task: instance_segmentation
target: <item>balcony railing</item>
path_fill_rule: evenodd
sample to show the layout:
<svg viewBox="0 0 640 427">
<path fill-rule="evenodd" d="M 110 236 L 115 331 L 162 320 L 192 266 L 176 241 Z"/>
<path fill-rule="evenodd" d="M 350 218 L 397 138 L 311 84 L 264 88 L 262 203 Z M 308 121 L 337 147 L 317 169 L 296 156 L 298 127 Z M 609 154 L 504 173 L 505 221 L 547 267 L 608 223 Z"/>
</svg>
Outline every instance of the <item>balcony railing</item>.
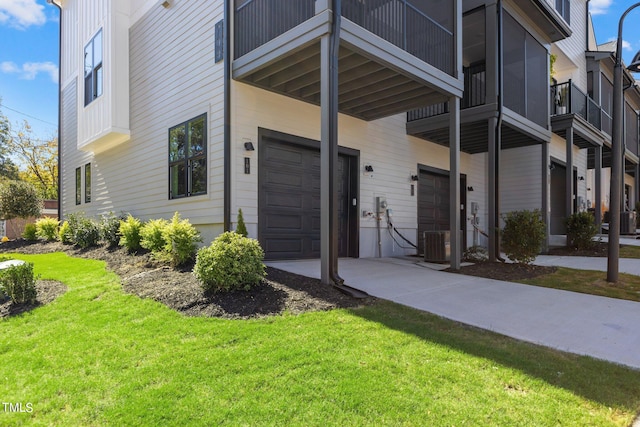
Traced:
<svg viewBox="0 0 640 427">
<path fill-rule="evenodd" d="M 271 0 L 250 0 L 242 2 L 237 0 L 236 4 L 240 4 L 235 11 L 235 35 L 234 42 L 235 58 L 238 58 L 275 38 L 314 16 L 315 10 L 315 0 L 299 0 L 293 1 Z"/>
<path fill-rule="evenodd" d="M 466 109 L 486 104 L 486 63 L 479 63 L 468 67 L 463 67 L 464 79 L 464 90 L 463 97 L 461 101 L 461 109 Z M 445 102 L 407 112 L 407 121 L 413 121 L 448 113 L 449 109 L 448 102 Z"/>
<path fill-rule="evenodd" d="M 580 116 L 601 131 L 611 134 L 611 117 L 591 98 L 574 85 L 570 79 L 568 82 L 552 85 L 550 89 L 551 111 L 552 116 L 568 114 L 575 114 Z"/>
<path fill-rule="evenodd" d="M 364 2 L 360 0 L 342 0 L 342 16 L 349 20 L 446 73 L 453 75 L 455 66 L 453 33 L 438 23 L 407 0 L 390 0 L 379 2 Z M 297 0 L 293 1 L 271 0 L 250 0 L 237 2 L 235 13 L 235 58 L 238 58 L 264 44 L 314 16 L 315 0 Z"/>
</svg>

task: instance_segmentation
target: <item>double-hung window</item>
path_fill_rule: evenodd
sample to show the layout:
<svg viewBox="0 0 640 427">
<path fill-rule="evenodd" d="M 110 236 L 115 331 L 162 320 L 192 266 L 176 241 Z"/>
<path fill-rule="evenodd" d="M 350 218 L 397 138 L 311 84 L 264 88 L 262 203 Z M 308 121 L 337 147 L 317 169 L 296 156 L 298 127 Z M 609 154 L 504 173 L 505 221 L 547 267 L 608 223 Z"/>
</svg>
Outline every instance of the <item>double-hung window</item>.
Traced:
<svg viewBox="0 0 640 427">
<path fill-rule="evenodd" d="M 84 105 L 87 106 L 95 99 L 102 95 L 103 91 L 103 41 L 102 30 L 101 28 L 85 47 L 84 54 Z"/>
<path fill-rule="evenodd" d="M 207 160 L 206 156 L 207 138 L 207 115 L 204 114 L 195 118 L 169 129 L 169 198 L 172 199 L 203 194 L 207 193 Z"/>
</svg>

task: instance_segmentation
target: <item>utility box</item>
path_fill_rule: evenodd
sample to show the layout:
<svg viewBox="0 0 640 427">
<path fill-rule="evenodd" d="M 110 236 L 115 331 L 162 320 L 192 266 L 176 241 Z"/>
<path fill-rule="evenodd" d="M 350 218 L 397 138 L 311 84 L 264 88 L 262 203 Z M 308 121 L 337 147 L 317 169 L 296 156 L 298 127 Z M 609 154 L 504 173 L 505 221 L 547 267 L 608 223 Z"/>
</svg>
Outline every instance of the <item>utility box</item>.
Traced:
<svg viewBox="0 0 640 427">
<path fill-rule="evenodd" d="M 451 257 L 451 250 L 450 231 L 426 231 L 423 233 L 424 249 L 424 261 L 429 262 L 435 262 L 442 263 L 449 262 Z"/>
<path fill-rule="evenodd" d="M 636 211 L 626 211 L 621 213 L 620 224 L 620 234 L 627 234 L 627 235 L 636 233 Z"/>
</svg>

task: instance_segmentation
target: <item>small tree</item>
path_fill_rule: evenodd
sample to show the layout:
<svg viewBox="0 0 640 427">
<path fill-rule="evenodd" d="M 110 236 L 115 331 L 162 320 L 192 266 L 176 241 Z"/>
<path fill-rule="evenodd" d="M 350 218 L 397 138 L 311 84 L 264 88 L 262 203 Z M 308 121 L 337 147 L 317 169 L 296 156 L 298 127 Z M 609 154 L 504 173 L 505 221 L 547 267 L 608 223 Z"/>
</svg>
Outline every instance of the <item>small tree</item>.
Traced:
<svg viewBox="0 0 640 427">
<path fill-rule="evenodd" d="M 504 216 L 505 226 L 502 231 L 502 246 L 505 253 L 510 259 L 516 262 L 528 264 L 532 262 L 540 251 L 545 238 L 545 225 L 543 221 L 539 210 L 530 211 L 524 210 L 520 211 L 509 212 Z"/>
<path fill-rule="evenodd" d="M 242 209 L 240 208 L 238 211 L 236 232 L 237 233 L 244 237 L 248 237 L 248 232 L 245 225 L 243 217 Z"/>
<path fill-rule="evenodd" d="M 0 185 L 0 218 L 7 220 L 18 218 L 40 217 L 43 204 L 34 186 L 28 183 L 20 181 L 8 181 Z M 16 232 L 15 228 L 13 231 Z"/>
</svg>

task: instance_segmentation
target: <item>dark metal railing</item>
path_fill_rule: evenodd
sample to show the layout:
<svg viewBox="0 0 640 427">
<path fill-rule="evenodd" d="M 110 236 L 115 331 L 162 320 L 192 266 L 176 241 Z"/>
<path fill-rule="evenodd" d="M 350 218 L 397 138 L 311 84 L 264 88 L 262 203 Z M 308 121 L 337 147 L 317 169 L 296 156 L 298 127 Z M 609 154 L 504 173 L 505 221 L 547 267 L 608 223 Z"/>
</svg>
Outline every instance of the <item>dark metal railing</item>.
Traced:
<svg viewBox="0 0 640 427">
<path fill-rule="evenodd" d="M 568 82 L 557 84 L 551 86 L 551 115 L 575 114 L 582 117 L 598 129 L 611 134 L 610 123 L 611 118 L 604 111 L 593 99 L 583 92 L 569 80 Z"/>
<path fill-rule="evenodd" d="M 448 74 L 452 75 L 455 67 L 454 48 L 454 37 L 452 32 L 438 23 L 407 0 L 390 0 L 382 2 L 364 2 L 360 0 L 342 0 L 342 16 L 351 21 Z"/>
<path fill-rule="evenodd" d="M 314 16 L 315 12 L 315 0 L 297 0 L 293 1 L 271 0 L 248 0 L 235 9 L 235 26 L 234 49 L 235 58 L 238 58 L 264 44 Z"/>
<path fill-rule="evenodd" d="M 464 77 L 464 90 L 463 97 L 461 101 L 461 109 L 466 109 L 486 104 L 486 63 L 479 63 L 468 67 L 463 67 Z M 448 102 L 445 102 L 413 110 L 407 113 L 407 120 L 408 122 L 436 116 L 443 114 L 447 114 L 449 110 Z"/>
<path fill-rule="evenodd" d="M 454 37 L 452 32 L 441 25 L 407 0 L 388 0 L 373 2 L 364 2 L 360 0 L 342 0 L 342 16 L 360 26 L 446 73 L 453 75 L 455 66 L 454 47 Z M 238 58 L 264 44 L 314 16 L 315 12 L 315 0 L 296 0 L 292 1 L 272 0 L 248 0 L 239 2 L 235 10 L 235 58 Z"/>
</svg>

